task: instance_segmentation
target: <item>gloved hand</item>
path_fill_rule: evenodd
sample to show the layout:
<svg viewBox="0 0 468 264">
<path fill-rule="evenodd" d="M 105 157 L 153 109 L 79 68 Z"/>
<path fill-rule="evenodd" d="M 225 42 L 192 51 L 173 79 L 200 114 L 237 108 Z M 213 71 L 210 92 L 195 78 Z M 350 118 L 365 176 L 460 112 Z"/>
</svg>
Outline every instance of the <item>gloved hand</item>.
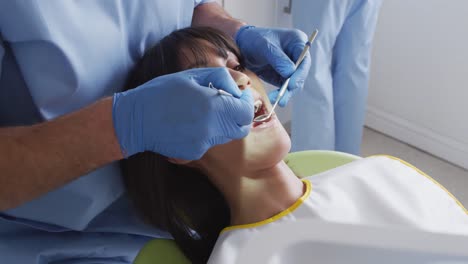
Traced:
<svg viewBox="0 0 468 264">
<path fill-rule="evenodd" d="M 281 106 L 285 106 L 292 95 L 303 88 L 304 82 L 308 74 L 311 64 L 310 55 L 307 55 L 299 66 L 297 70 L 295 68 L 295 63 L 303 50 L 308 39 L 306 34 L 300 30 L 292 29 L 270 28 L 265 28 L 250 26 L 244 26 L 238 30 L 235 36 L 235 40 L 246 60 L 246 66 L 265 81 L 278 87 L 284 82 L 286 78 L 292 76 L 286 92 L 279 104 Z M 269 94 L 270 100 L 273 104 L 279 91 L 274 91 Z"/>
<path fill-rule="evenodd" d="M 198 68 L 158 77 L 132 90 L 115 94 L 113 102 L 113 119 L 115 131 L 123 153 L 127 157 L 139 152 L 148 151 L 153 151 L 168 157 L 189 160 L 199 159 L 211 146 L 225 143 L 231 140 L 245 137 L 249 132 L 254 113 L 253 98 L 249 88 L 241 92 L 226 68 Z M 225 90 L 234 96 L 219 95 L 215 89 L 207 87 L 210 82 L 217 88 Z"/>
</svg>

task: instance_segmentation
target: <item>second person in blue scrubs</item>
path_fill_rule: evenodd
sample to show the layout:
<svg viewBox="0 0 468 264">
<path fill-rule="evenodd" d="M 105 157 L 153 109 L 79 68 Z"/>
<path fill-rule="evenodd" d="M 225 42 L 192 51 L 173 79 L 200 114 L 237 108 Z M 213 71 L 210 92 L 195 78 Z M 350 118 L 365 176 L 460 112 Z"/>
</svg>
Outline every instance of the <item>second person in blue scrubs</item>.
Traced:
<svg viewBox="0 0 468 264">
<path fill-rule="evenodd" d="M 317 149 L 326 150 L 335 150 L 359 155 L 361 145 L 368 86 L 371 47 L 379 11 L 383 0 L 294 0 L 292 7 L 294 26 L 306 32 L 311 32 L 317 27 L 320 31 L 314 44 L 310 49 L 312 65 L 301 96 L 294 97 L 292 115 L 292 151 Z"/>
</svg>

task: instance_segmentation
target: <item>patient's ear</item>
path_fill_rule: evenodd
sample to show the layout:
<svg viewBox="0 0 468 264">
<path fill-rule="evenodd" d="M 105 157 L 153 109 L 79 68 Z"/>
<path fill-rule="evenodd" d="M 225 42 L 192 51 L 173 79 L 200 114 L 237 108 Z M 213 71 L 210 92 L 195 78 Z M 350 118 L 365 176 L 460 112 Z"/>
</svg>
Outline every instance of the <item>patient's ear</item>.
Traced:
<svg viewBox="0 0 468 264">
<path fill-rule="evenodd" d="M 168 158 L 168 161 L 174 164 L 181 165 L 186 165 L 191 162 L 193 161 L 191 160 L 187 160 L 175 158 Z"/>
</svg>

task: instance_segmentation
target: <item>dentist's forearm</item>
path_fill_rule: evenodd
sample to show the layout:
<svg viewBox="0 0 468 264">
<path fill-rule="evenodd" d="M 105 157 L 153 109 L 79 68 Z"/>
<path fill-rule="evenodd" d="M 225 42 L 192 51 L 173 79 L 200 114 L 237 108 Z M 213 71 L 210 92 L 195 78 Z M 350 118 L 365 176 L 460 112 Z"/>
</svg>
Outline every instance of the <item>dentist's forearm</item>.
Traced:
<svg viewBox="0 0 468 264">
<path fill-rule="evenodd" d="M 235 33 L 237 32 L 240 27 L 241 27 L 247 24 L 240 20 L 234 18 L 229 15 L 220 5 L 215 2 L 200 5 L 195 8 L 193 17 L 192 22 L 192 26 L 207 26 L 214 27 L 222 31 L 230 36 L 234 38 Z"/>
<path fill-rule="evenodd" d="M 114 131 L 112 117 L 112 98 L 106 98 L 90 106 L 78 111 L 51 121 L 31 126 L 0 128 L 0 211 L 18 206 L 43 194 L 61 186 L 83 175 L 108 163 L 122 158 L 122 154 Z"/>
</svg>

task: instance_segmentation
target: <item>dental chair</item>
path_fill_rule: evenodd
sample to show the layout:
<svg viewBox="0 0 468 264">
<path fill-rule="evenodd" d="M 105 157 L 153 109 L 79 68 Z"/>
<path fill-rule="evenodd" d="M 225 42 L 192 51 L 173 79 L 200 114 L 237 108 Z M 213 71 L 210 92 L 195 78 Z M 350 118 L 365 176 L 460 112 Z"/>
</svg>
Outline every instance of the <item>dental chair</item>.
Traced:
<svg viewBox="0 0 468 264">
<path fill-rule="evenodd" d="M 320 173 L 327 170 L 340 166 L 358 159 L 361 157 L 341 152 L 315 150 L 313 151 L 305 151 L 289 153 L 285 159 L 286 164 L 293 170 L 296 175 L 300 178 Z M 146 244 L 138 254 L 134 261 L 135 264 L 190 264 L 190 262 L 183 254 L 173 240 L 163 239 L 154 239 Z"/>
</svg>

